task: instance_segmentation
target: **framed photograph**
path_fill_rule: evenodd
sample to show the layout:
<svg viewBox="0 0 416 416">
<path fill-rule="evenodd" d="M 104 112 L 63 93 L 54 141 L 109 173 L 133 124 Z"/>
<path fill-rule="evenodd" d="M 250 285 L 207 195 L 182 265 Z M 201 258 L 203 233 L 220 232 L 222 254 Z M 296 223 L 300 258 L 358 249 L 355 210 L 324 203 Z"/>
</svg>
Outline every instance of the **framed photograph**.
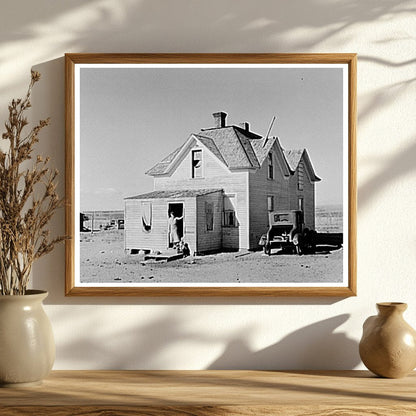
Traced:
<svg viewBox="0 0 416 416">
<path fill-rule="evenodd" d="M 66 295 L 93 296 L 356 296 L 356 54 L 66 54 L 66 231 L 69 237 L 66 247 Z"/>
</svg>

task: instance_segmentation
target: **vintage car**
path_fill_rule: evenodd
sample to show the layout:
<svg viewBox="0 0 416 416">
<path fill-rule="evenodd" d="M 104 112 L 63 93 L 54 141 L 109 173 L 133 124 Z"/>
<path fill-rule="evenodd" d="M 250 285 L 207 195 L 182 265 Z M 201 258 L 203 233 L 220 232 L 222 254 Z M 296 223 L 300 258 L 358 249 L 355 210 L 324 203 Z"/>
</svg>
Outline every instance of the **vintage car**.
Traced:
<svg viewBox="0 0 416 416">
<path fill-rule="evenodd" d="M 274 211 L 269 213 L 269 228 L 266 234 L 263 234 L 259 242 L 259 245 L 263 246 L 264 253 L 270 255 L 273 248 L 282 249 L 287 249 L 302 255 L 307 246 L 311 247 L 309 236 L 312 232 L 304 227 L 303 211 L 299 210 L 287 210 L 285 211 Z"/>
</svg>

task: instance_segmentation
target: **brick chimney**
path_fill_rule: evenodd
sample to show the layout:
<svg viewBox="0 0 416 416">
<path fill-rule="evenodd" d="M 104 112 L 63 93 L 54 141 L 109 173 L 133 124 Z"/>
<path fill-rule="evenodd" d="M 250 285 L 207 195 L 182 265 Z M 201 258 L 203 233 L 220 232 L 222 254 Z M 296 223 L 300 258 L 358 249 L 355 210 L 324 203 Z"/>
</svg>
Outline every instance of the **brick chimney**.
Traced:
<svg viewBox="0 0 416 416">
<path fill-rule="evenodd" d="M 215 127 L 218 128 L 222 128 L 226 126 L 226 121 L 227 113 L 223 112 L 215 112 L 217 113 L 213 113 L 213 115 L 215 123 Z"/>
<path fill-rule="evenodd" d="M 247 122 L 242 122 L 244 123 L 239 123 L 239 127 L 246 131 L 250 131 L 250 124 Z"/>
</svg>

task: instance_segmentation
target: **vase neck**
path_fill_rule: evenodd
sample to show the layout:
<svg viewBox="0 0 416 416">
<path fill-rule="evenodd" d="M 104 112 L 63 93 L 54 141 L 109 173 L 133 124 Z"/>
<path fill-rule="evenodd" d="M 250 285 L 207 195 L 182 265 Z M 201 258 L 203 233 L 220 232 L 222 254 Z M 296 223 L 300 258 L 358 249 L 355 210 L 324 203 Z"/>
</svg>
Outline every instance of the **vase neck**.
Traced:
<svg viewBox="0 0 416 416">
<path fill-rule="evenodd" d="M 384 302 L 382 303 L 377 303 L 377 308 L 378 310 L 380 315 L 385 316 L 396 314 L 402 315 L 403 313 L 407 308 L 407 304 L 406 303 L 396 302 Z"/>
</svg>

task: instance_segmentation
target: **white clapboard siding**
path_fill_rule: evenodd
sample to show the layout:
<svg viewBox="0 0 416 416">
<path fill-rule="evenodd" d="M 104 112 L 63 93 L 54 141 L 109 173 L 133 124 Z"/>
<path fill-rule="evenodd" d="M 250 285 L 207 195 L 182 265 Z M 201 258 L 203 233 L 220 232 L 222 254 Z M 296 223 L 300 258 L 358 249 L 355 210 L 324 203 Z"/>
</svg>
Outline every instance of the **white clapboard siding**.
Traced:
<svg viewBox="0 0 416 416">
<path fill-rule="evenodd" d="M 179 164 L 173 166 L 170 176 L 172 180 L 181 180 L 190 178 L 192 175 L 192 150 L 202 150 L 202 177 L 213 177 L 226 175 L 229 171 L 227 167 L 208 151 L 204 146 L 200 146 L 194 141 L 194 146 L 191 147 L 189 151 L 183 159 Z"/>
<path fill-rule="evenodd" d="M 282 171 L 279 167 L 277 158 L 275 152 L 273 152 L 274 175 L 273 179 L 268 179 L 268 159 L 264 161 L 260 169 L 255 172 L 250 173 L 249 178 L 250 214 L 250 249 L 259 249 L 259 241 L 262 234 L 266 233 L 268 226 L 268 213 L 267 196 L 274 196 L 274 210 L 284 210 L 289 209 L 289 178 L 283 175 Z"/>
<path fill-rule="evenodd" d="M 197 209 L 196 213 L 197 233 L 197 239 L 196 252 L 199 253 L 219 251 L 222 249 L 222 223 L 223 201 L 223 195 L 221 191 L 218 191 L 197 197 Z M 206 203 L 212 204 L 213 210 L 213 230 L 207 230 Z"/>
<path fill-rule="evenodd" d="M 236 226 L 232 227 L 223 227 L 222 229 L 222 233 L 223 249 L 228 250 L 238 250 L 241 246 L 240 241 L 239 228 L 237 224 Z"/>
<path fill-rule="evenodd" d="M 199 189 L 222 189 L 225 194 L 235 195 L 236 205 L 236 215 L 239 226 L 237 228 L 239 244 L 239 248 L 244 249 L 249 248 L 248 233 L 248 171 L 230 171 L 219 161 L 207 152 L 203 152 L 203 178 L 191 178 L 191 161 L 190 157 L 186 157 L 182 163 L 177 168 L 171 176 L 156 176 L 154 179 L 154 190 L 169 190 L 176 189 L 180 190 Z M 234 236 L 237 230 L 233 230 Z"/>
<path fill-rule="evenodd" d="M 184 203 L 184 241 L 188 242 L 191 248 L 196 246 L 196 229 L 195 225 L 196 205 L 196 200 L 194 196 L 193 198 L 173 199 L 169 198 L 151 199 L 125 199 L 125 249 L 130 250 L 134 249 L 139 250 L 165 250 L 168 246 L 168 203 Z M 150 232 L 146 232 L 143 227 L 142 220 L 142 203 L 143 201 L 152 203 L 152 222 Z"/>
<path fill-rule="evenodd" d="M 291 177 L 289 184 L 289 191 L 290 209 L 296 210 L 299 209 L 299 198 L 303 198 L 304 202 L 304 219 L 305 227 L 311 229 L 315 229 L 315 184 L 311 180 L 307 169 L 304 170 L 303 190 L 298 190 L 298 168 Z M 302 156 L 301 162 L 305 163 L 304 160 L 304 156 Z"/>
</svg>

